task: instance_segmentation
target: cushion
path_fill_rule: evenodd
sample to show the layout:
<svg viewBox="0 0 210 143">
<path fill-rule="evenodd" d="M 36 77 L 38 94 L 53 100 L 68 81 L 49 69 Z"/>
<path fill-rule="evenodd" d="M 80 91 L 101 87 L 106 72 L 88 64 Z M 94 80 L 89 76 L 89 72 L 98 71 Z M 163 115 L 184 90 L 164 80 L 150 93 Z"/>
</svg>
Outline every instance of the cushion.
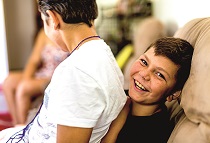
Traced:
<svg viewBox="0 0 210 143">
<path fill-rule="evenodd" d="M 190 42 L 194 48 L 194 52 L 192 61 L 191 72 L 189 77 L 183 89 L 181 98 L 181 102 L 180 104 L 184 111 L 185 115 L 183 114 L 185 117 L 179 120 L 168 142 L 188 143 L 197 142 L 201 143 L 210 142 L 210 77 L 209 79 L 210 71 L 210 17 L 207 18 L 199 18 L 191 20 L 175 33 L 174 37 L 182 38 Z"/>
</svg>

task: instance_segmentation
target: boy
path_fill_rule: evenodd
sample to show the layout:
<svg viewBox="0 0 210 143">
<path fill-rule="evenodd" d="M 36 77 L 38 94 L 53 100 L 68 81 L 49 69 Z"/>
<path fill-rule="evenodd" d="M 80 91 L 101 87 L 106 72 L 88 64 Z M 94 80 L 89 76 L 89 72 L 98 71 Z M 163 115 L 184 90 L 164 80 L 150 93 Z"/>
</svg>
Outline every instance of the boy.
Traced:
<svg viewBox="0 0 210 143">
<path fill-rule="evenodd" d="M 112 124 L 110 129 L 107 135 L 103 138 L 103 143 L 129 143 L 141 142 L 144 143 L 166 143 L 171 132 L 171 127 L 169 123 L 169 117 L 165 103 L 166 100 L 170 102 L 171 101 L 177 99 L 180 95 L 183 87 L 190 73 L 191 61 L 193 53 L 193 47 L 186 41 L 178 38 L 168 37 L 159 39 L 150 45 L 145 52 L 133 64 L 130 70 L 129 93 L 129 99 L 126 105 L 116 120 Z"/>
<path fill-rule="evenodd" d="M 11 136 L 8 142 L 53 143 L 68 143 L 72 142 L 77 143 L 94 143 L 99 142 L 106 133 L 112 121 L 116 118 L 123 107 L 127 99 L 123 89 L 123 75 L 108 45 L 98 36 L 94 27 L 94 21 L 97 17 L 98 14 L 96 0 L 38 0 L 39 5 L 46 35 L 60 47 L 65 51 L 67 51 L 71 53 L 69 57 L 65 60 L 56 68 L 49 85 L 45 91 L 44 100 L 40 110 L 35 118 L 22 130 Z"/>
</svg>

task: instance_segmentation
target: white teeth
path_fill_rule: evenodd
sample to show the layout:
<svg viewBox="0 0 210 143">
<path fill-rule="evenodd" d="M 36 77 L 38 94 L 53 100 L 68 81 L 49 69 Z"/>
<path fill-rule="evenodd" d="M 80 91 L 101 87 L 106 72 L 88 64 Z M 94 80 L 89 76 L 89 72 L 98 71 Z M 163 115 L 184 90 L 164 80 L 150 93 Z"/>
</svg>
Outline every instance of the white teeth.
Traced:
<svg viewBox="0 0 210 143">
<path fill-rule="evenodd" d="M 139 82 L 135 80 L 135 84 L 138 85 L 136 87 L 140 89 L 145 91 L 146 90 L 144 86 L 139 83 Z"/>
</svg>

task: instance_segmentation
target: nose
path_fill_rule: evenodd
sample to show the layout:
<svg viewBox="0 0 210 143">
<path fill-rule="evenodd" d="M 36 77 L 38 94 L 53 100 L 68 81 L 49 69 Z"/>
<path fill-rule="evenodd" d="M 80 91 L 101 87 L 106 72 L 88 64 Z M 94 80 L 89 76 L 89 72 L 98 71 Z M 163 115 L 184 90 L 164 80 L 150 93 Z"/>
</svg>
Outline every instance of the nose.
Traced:
<svg viewBox="0 0 210 143">
<path fill-rule="evenodd" d="M 150 72 L 148 70 L 144 69 L 145 70 L 139 71 L 139 74 L 142 78 L 143 79 L 147 81 L 150 81 Z"/>
</svg>

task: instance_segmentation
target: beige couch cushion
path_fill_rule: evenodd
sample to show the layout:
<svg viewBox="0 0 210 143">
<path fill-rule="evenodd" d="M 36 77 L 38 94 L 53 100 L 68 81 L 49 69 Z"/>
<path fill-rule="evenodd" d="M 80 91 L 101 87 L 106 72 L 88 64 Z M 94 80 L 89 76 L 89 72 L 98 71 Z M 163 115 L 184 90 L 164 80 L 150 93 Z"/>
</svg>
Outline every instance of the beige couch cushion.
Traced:
<svg viewBox="0 0 210 143">
<path fill-rule="evenodd" d="M 171 135 L 168 142 L 181 143 L 210 143 L 210 76 L 209 78 L 210 72 L 210 18 L 199 18 L 193 20 L 189 22 L 182 28 L 178 30 L 174 37 L 184 38 L 192 44 L 194 48 L 194 52 L 192 62 L 191 72 L 189 78 L 186 83 L 183 90 L 180 104 L 183 109 L 185 114 L 182 114 Z"/>
</svg>

